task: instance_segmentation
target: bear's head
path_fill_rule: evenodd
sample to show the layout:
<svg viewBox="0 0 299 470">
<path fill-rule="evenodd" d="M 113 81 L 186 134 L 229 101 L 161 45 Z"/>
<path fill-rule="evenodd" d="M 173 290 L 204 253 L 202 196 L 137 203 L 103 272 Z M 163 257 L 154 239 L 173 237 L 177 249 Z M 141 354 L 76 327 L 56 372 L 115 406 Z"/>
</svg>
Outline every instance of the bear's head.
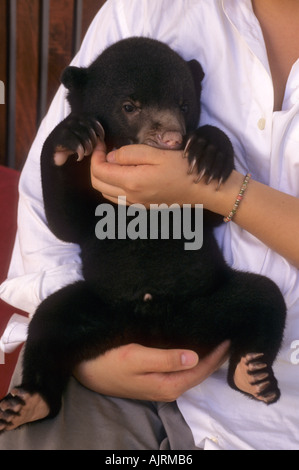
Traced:
<svg viewBox="0 0 299 470">
<path fill-rule="evenodd" d="M 201 84 L 204 74 L 200 64 L 194 60 L 187 62 L 165 44 L 153 39 L 132 37 L 120 41 L 107 48 L 88 68 L 67 67 L 62 76 L 62 82 L 69 91 L 68 98 L 73 113 L 92 115 L 99 121 L 105 129 L 107 146 L 114 147 L 135 143 L 142 143 L 162 148 L 177 149 L 182 148 L 185 134 L 198 127 L 200 111 L 200 104 Z"/>
</svg>

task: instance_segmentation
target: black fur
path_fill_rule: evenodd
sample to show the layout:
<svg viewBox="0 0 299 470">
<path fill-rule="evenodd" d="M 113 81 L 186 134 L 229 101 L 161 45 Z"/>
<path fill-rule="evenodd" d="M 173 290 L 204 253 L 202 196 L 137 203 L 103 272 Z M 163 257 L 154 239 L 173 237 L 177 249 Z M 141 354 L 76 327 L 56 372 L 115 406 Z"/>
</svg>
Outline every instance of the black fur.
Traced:
<svg viewBox="0 0 299 470">
<path fill-rule="evenodd" d="M 271 376 L 271 383 L 264 393 L 275 392 L 275 402 L 279 397 L 279 391 L 271 367 L 280 347 L 285 321 L 285 303 L 277 286 L 267 278 L 253 274 L 236 272 L 227 266 L 214 238 L 213 231 L 217 217 L 205 218 L 203 247 L 196 251 L 184 250 L 184 239 L 154 240 L 98 240 L 95 235 L 95 209 L 103 200 L 102 196 L 91 188 L 89 170 L 90 160 L 88 156 L 78 163 L 75 154 L 80 143 L 86 150 L 94 140 L 94 133 L 100 133 L 96 120 L 104 127 L 108 148 L 134 143 L 146 143 L 157 146 L 166 145 L 161 136 L 166 131 L 174 131 L 184 137 L 180 147 L 184 147 L 189 136 L 188 156 L 190 164 L 196 156 L 196 172 L 204 170 L 206 179 L 226 180 L 233 168 L 233 150 L 228 139 L 220 130 L 210 126 L 197 128 L 200 112 L 200 95 L 203 72 L 199 64 L 194 61 L 187 63 L 165 45 L 149 39 L 132 38 L 118 43 L 105 50 L 87 69 L 68 67 L 61 80 L 69 90 L 69 100 L 72 110 L 71 114 L 57 126 L 45 142 L 41 157 L 42 182 L 46 214 L 51 230 L 62 240 L 79 243 L 81 247 L 84 276 L 85 280 L 66 287 L 47 298 L 39 307 L 31 322 L 24 357 L 24 370 L 22 387 L 30 391 L 38 391 L 50 405 L 52 417 L 59 411 L 63 391 L 75 365 L 81 360 L 95 357 L 108 349 L 125 343 L 136 342 L 149 346 L 190 348 L 204 354 L 226 339 L 231 339 L 231 353 L 228 382 L 234 388 L 233 374 L 237 363 L 248 353 L 264 353 L 263 359 Z M 53 155 L 58 147 L 69 148 L 75 155 L 60 166 L 54 164 Z"/>
</svg>

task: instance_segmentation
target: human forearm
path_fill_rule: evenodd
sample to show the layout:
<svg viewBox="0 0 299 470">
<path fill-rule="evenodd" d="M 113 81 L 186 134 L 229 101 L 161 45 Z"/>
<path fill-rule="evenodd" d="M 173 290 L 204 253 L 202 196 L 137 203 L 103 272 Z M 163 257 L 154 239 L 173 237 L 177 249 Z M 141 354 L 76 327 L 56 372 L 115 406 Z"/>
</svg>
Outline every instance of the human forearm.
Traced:
<svg viewBox="0 0 299 470">
<path fill-rule="evenodd" d="M 299 240 L 296 234 L 299 233 L 299 199 L 274 189 L 268 186 L 251 179 L 249 183 L 244 196 L 234 217 L 234 222 L 255 236 L 266 245 L 284 257 L 299 269 Z M 244 179 L 244 175 L 234 171 L 230 178 L 222 187 L 220 191 L 211 193 L 210 202 L 210 209 L 224 216 L 228 215 L 233 206 L 236 197 Z"/>
</svg>

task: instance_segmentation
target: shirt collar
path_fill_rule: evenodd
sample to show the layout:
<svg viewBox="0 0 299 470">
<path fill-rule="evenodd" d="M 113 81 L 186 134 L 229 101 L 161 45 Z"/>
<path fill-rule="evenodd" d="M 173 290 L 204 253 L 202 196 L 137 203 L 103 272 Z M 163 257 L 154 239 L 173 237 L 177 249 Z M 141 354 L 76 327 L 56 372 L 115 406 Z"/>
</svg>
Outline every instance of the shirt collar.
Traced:
<svg viewBox="0 0 299 470">
<path fill-rule="evenodd" d="M 243 0 L 239 1 L 235 0 L 222 0 L 222 4 L 223 10 L 228 19 L 235 29 L 245 42 L 250 50 L 260 61 L 270 76 L 271 74 L 267 53 L 262 31 L 259 22 L 254 13 L 251 0 Z M 299 98 L 299 58 L 293 66 L 287 82 L 284 100 L 282 110 L 288 109 L 298 102 Z"/>
<path fill-rule="evenodd" d="M 222 4 L 223 10 L 228 19 L 235 29 L 245 42 L 247 46 L 251 51 L 259 60 L 268 72 L 270 75 L 270 69 L 263 34 L 259 22 L 254 13 L 251 0 L 222 0 Z"/>
</svg>

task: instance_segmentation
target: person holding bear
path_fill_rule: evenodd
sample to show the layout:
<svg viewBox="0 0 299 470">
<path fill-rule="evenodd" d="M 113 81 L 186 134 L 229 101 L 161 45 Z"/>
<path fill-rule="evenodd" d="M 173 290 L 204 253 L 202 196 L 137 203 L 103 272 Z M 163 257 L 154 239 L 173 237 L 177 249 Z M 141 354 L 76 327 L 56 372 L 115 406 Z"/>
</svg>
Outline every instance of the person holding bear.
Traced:
<svg viewBox="0 0 299 470">
<path fill-rule="evenodd" d="M 188 423 L 198 448 L 244 449 L 253 448 L 296 448 L 298 424 L 292 411 L 296 406 L 297 376 L 290 359 L 290 346 L 298 333 L 298 240 L 293 235 L 298 229 L 298 180 L 296 176 L 298 140 L 298 42 L 299 8 L 295 1 L 262 0 L 238 2 L 201 0 L 189 2 L 171 1 L 171 15 L 168 2 L 132 1 L 128 10 L 123 0 L 108 1 L 93 23 L 74 63 L 84 65 L 89 62 L 108 44 L 129 35 L 148 35 L 164 41 L 175 47 L 186 59 L 197 58 L 203 65 L 206 75 L 203 87 L 203 122 L 219 124 L 232 140 L 236 154 L 236 170 L 220 192 L 202 183 L 195 185 L 186 176 L 186 163 L 179 152 L 169 160 L 163 151 L 145 147 L 126 147 L 107 156 L 101 143 L 92 158 L 93 186 L 112 200 L 118 195 L 126 195 L 128 202 L 204 203 L 205 207 L 224 216 L 228 214 L 239 190 L 243 173 L 249 169 L 253 177 L 233 222 L 217 229 L 218 240 L 229 263 L 237 267 L 269 275 L 283 291 L 289 310 L 284 345 L 277 364 L 277 370 L 282 382 L 284 395 L 278 403 L 266 409 L 222 387 L 223 368 L 178 399 L 179 412 L 173 403 L 162 404 L 110 398 L 90 392 L 73 381 L 70 386 L 63 413 L 67 428 L 62 428 L 62 416 L 53 423 L 45 422 L 5 434 L 0 439 L 0 448 L 76 448 L 80 445 L 90 448 L 116 449 L 161 448 L 166 445 L 173 449 L 191 449 L 194 444 L 190 433 L 184 434 Z M 31 313 L 38 302 L 65 283 L 80 277 L 80 262 L 78 250 L 60 243 L 48 234 L 45 225 L 35 232 L 38 242 L 29 239 L 24 222 L 34 231 L 34 226 L 44 221 L 40 190 L 36 185 L 39 173 L 39 154 L 42 141 L 53 127 L 67 114 L 64 91 L 60 90 L 36 139 L 22 176 L 21 188 L 19 232 L 8 280 L 2 287 L 1 297 Z M 226 344 L 203 364 L 198 364 L 195 353 L 184 351 L 150 351 L 136 344 L 108 352 L 105 356 L 80 366 L 74 373 L 83 384 L 101 394 L 138 400 L 171 401 L 212 373 L 224 359 Z M 112 422 L 115 407 L 122 411 L 123 419 L 104 440 L 103 435 L 104 415 L 107 423 Z M 79 416 L 88 437 L 87 441 L 75 438 L 71 422 Z M 235 376 L 241 387 L 250 389 L 250 383 L 243 383 L 242 364 Z M 128 416 L 140 416 L 140 429 L 133 418 L 134 429 L 130 426 Z M 84 403 L 83 419 L 77 405 Z M 46 444 L 40 437 L 46 433 L 49 440 Z M 142 24 L 135 22 L 136 17 L 145 19 Z M 95 417 L 93 405 L 100 410 Z M 92 398 L 86 409 L 87 396 Z M 182 362 L 189 370 L 183 371 Z"/>
</svg>

